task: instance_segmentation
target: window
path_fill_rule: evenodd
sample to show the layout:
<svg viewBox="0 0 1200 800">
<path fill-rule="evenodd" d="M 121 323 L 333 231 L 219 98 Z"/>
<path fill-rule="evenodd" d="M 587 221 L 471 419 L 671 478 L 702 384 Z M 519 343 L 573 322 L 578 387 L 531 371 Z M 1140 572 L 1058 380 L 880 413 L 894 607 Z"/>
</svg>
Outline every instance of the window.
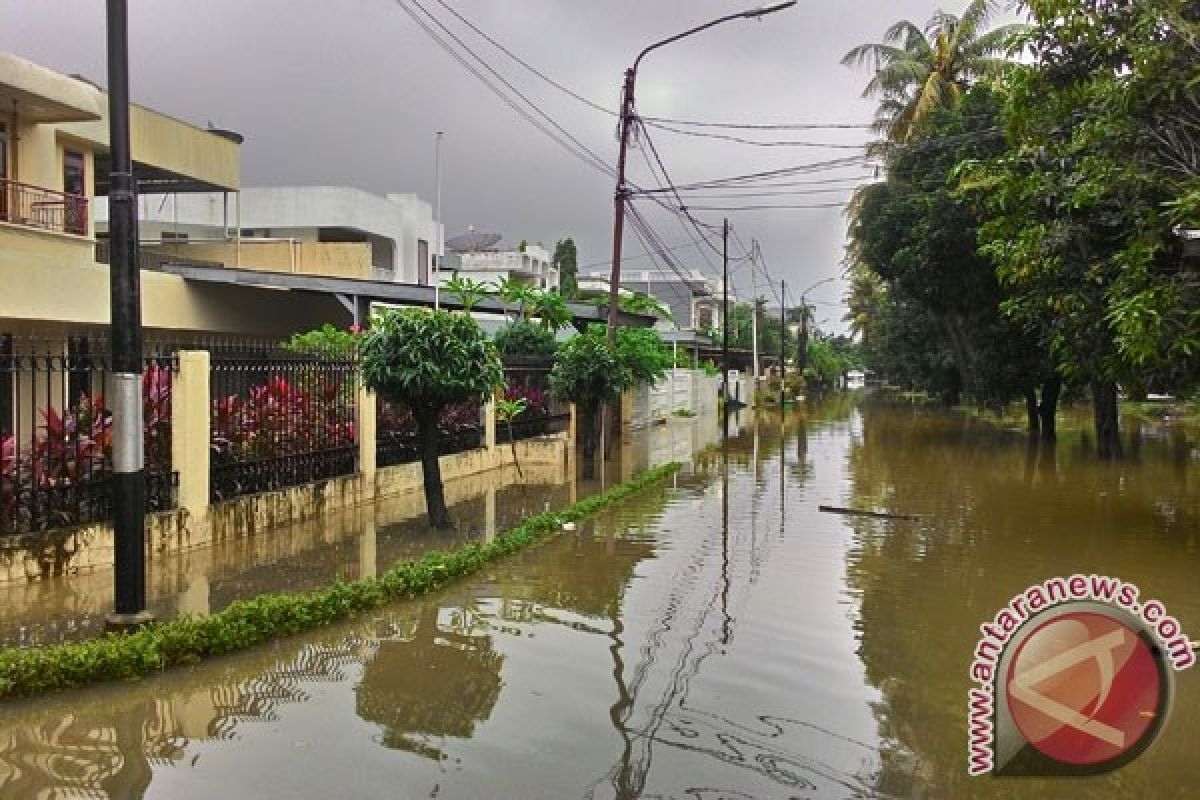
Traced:
<svg viewBox="0 0 1200 800">
<path fill-rule="evenodd" d="M 417 243 L 418 255 L 418 283 L 428 285 L 430 276 L 429 246 L 427 240 L 419 239 Z"/>
<path fill-rule="evenodd" d="M 64 150 L 63 159 L 63 190 L 65 194 L 63 211 L 64 213 L 63 228 L 65 232 L 81 235 L 86 235 L 88 231 L 87 208 L 86 166 L 84 157 L 81 153 L 70 150 Z"/>
</svg>

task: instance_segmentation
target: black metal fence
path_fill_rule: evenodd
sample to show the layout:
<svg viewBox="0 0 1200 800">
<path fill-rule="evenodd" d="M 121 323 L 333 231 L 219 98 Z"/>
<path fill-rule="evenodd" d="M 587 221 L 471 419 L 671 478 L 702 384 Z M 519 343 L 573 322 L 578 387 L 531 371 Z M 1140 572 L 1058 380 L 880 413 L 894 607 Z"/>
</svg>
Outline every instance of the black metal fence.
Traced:
<svg viewBox="0 0 1200 800">
<path fill-rule="evenodd" d="M 104 398 L 109 365 L 109 344 L 101 339 L 85 337 L 34 339 L 0 333 L 0 535 L 27 533 L 112 519 L 112 417 Z M 142 383 L 147 512 L 174 508 L 177 479 L 171 464 L 171 413 L 173 376 L 177 369 L 177 358 L 169 348 L 147 350 Z"/>
<path fill-rule="evenodd" d="M 508 359 L 504 367 L 506 388 L 503 397 L 510 401 L 524 401 L 524 410 L 510 421 L 498 417 L 496 428 L 497 443 L 503 443 L 566 431 L 569 426 L 570 415 L 568 408 L 553 398 L 549 391 L 549 375 L 552 364 L 550 360 L 527 359 Z"/>
<path fill-rule="evenodd" d="M 352 359 L 333 359 L 278 350 L 241 351 L 214 348 L 211 357 L 211 499 L 215 501 L 353 474 L 357 469 L 356 401 L 357 393 L 357 366 Z"/>
<path fill-rule="evenodd" d="M 407 408 L 379 400 L 377 411 L 376 454 L 377 467 L 384 467 L 413 462 L 420 460 L 420 445 L 415 421 Z M 485 445 L 481 403 L 475 401 L 445 408 L 439 419 L 439 452 L 444 455 L 481 448 Z"/>
</svg>

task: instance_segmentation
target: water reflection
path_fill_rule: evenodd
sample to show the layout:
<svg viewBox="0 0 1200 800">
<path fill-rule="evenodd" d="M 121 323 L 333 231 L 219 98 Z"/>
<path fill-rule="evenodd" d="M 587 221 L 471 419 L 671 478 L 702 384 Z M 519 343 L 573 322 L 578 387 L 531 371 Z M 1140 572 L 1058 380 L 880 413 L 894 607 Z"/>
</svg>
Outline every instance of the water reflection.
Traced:
<svg viewBox="0 0 1200 800">
<path fill-rule="evenodd" d="M 412 752 L 440 760 L 445 754 L 431 740 L 448 736 L 467 738 L 473 734 L 477 722 L 487 719 L 500 694 L 503 655 L 495 651 L 482 623 L 470 609 L 441 609 L 431 604 L 423 608 L 415 633 L 409 638 L 383 639 L 368 662 L 356 698 L 356 712 L 361 718 L 383 725 L 382 745 Z"/>
<path fill-rule="evenodd" d="M 847 563 L 847 582 L 860 598 L 858 626 L 869 681 L 881 690 L 886 702 L 878 709 L 882 732 L 918 754 L 922 780 L 935 797 L 1082 796 L 1059 781 L 967 781 L 964 767 L 966 731 L 964 706 L 970 656 L 979 626 L 1025 586 L 1055 575 L 1092 572 L 1120 576 L 1160 599 L 1189 626 L 1200 630 L 1199 565 L 1196 557 L 1200 515 L 1200 498 L 1161 441 L 1144 440 L 1137 461 L 1099 464 L 1077 434 L 1064 433 L 1058 446 L 1026 443 L 1021 434 L 996 429 L 963 416 L 869 405 L 863 409 L 863 434 L 849 445 L 851 503 L 863 507 L 922 515 L 919 523 L 852 519 L 854 544 Z M 1194 770 L 1184 748 L 1200 731 L 1200 689 L 1191 674 L 1185 672 L 1167 734 L 1147 755 L 1110 777 L 1089 779 L 1089 795 L 1111 797 L 1193 797 Z"/>
<path fill-rule="evenodd" d="M 966 780 L 964 723 L 968 659 L 981 623 L 1016 590 L 1058 572 L 1101 570 L 1136 581 L 1163 599 L 1189 630 L 1200 630 L 1196 543 L 1200 503 L 1167 438 L 1145 440 L 1136 463 L 1096 465 L 1068 429 L 1057 448 L 1027 447 L 1024 438 L 957 415 L 840 401 L 776 416 L 743 411 L 724 446 L 697 451 L 684 474 L 560 536 L 419 601 L 401 603 L 338 627 L 133 684 L 104 687 L 0 707 L 0 797 L 73 796 L 135 797 L 312 796 L 685 798 L 846 797 L 1187 797 L 1193 795 L 1190 744 L 1200 736 L 1200 686 L 1185 672 L 1165 736 L 1143 758 L 1111 777 L 1070 782 Z M 653 429 L 615 449 L 605 480 L 721 436 L 718 424 Z M 502 491 L 469 499 L 485 537 L 489 519 L 536 510 L 559 495 Z M 344 561 L 363 575 L 382 569 L 404 546 L 380 527 L 370 546 L 354 539 Z M 920 514 L 918 523 L 844 518 L 817 512 L 818 502 Z M 198 605 L 234 595 L 218 578 L 193 591 Z"/>
</svg>

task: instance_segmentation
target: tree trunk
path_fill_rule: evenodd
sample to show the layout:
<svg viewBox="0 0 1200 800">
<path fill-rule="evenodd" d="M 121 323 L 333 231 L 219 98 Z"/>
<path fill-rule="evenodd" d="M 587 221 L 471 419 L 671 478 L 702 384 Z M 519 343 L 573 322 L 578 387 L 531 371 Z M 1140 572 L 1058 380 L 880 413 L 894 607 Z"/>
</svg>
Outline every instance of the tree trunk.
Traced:
<svg viewBox="0 0 1200 800">
<path fill-rule="evenodd" d="M 1112 381 L 1094 381 L 1092 385 L 1094 424 L 1097 441 L 1097 456 L 1105 460 L 1120 458 L 1122 454 L 1122 449 L 1119 434 L 1119 422 L 1116 384 Z"/>
<path fill-rule="evenodd" d="M 431 527 L 439 529 L 453 529 L 453 523 L 446 507 L 439 460 L 440 438 L 437 423 L 440 409 L 426 409 L 412 409 L 419 433 L 423 479 L 428 521 Z"/>
<path fill-rule="evenodd" d="M 1026 389 L 1025 396 L 1025 402 L 1027 414 L 1028 430 L 1030 437 L 1036 437 L 1040 432 L 1040 418 L 1036 390 L 1032 387 Z"/>
<path fill-rule="evenodd" d="M 1056 440 L 1056 415 L 1058 403 L 1061 394 L 1062 382 L 1060 377 L 1056 373 L 1043 383 L 1041 391 L 1041 401 L 1038 411 L 1041 422 L 1041 437 L 1043 441 L 1051 442 Z"/>
<path fill-rule="evenodd" d="M 960 391 L 967 389 L 970 385 L 969 375 L 970 365 L 970 357 L 969 348 L 959 320 L 953 315 L 947 313 L 941 320 L 943 328 L 946 333 L 955 367 L 958 374 L 958 384 Z"/>
<path fill-rule="evenodd" d="M 595 458 L 597 446 L 596 437 L 596 426 L 597 408 L 581 407 L 578 422 L 582 436 L 582 449 L 583 455 L 582 476 L 584 480 L 593 480 L 595 476 Z"/>
</svg>

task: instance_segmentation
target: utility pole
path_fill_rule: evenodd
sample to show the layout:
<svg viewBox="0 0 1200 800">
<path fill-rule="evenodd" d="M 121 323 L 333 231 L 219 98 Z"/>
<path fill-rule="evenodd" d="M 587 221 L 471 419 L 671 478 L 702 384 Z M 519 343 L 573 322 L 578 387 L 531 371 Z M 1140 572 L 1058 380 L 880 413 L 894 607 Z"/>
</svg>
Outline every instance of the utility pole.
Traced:
<svg viewBox="0 0 1200 800">
<path fill-rule="evenodd" d="M 725 413 L 730 412 L 730 396 L 728 383 L 730 367 L 729 354 L 729 297 L 728 293 L 729 277 L 729 269 L 728 248 L 729 226 L 728 218 L 724 218 L 722 231 L 723 239 L 722 249 L 723 271 L 722 350 L 723 380 L 722 381 Z"/>
<path fill-rule="evenodd" d="M 435 183 L 436 187 L 435 206 L 435 228 L 440 244 L 438 248 L 440 252 L 434 255 L 434 260 L 432 272 L 432 280 L 434 288 L 434 310 L 440 308 L 440 282 L 438 274 L 441 259 L 444 255 L 445 245 L 444 229 L 442 225 L 441 206 L 442 183 L 441 178 L 441 144 L 444 132 L 439 130 L 435 135 Z"/>
<path fill-rule="evenodd" d="M 739 19 L 760 19 L 764 16 L 795 6 L 798 0 L 786 0 L 772 6 L 733 13 L 710 21 L 649 45 L 638 54 L 630 68 L 626 69 L 619 112 L 619 147 L 614 205 L 613 243 L 608 316 L 608 340 L 610 344 L 615 343 L 615 333 L 619 312 L 618 306 L 620 282 L 621 257 L 625 204 L 629 192 L 626 180 L 626 157 L 630 132 L 635 120 L 634 107 L 634 94 L 638 65 L 649 52 L 726 22 Z"/>
<path fill-rule="evenodd" d="M 626 198 L 628 194 L 628 187 L 626 183 L 626 166 L 628 141 L 634 118 L 634 92 L 636 76 L 636 66 L 626 70 L 620 109 L 620 140 L 617 167 L 617 183 L 614 195 L 614 216 L 613 239 L 607 330 L 609 346 L 615 344 L 616 330 L 619 312 L 619 292 L 621 276 L 621 260 Z"/>
<path fill-rule="evenodd" d="M 127 629 L 145 624 L 153 618 L 146 609 L 145 572 L 145 486 L 141 384 L 142 348 L 139 271 L 137 261 L 137 234 L 129 123 L 128 20 L 126 0 L 107 0 L 108 108 L 111 168 L 109 202 L 110 234 L 110 308 L 111 365 L 109 399 L 112 408 L 114 544 L 114 612 L 107 617 L 108 628 Z"/>
<path fill-rule="evenodd" d="M 780 334 L 780 407 L 782 410 L 786 392 L 786 333 L 787 329 L 786 320 L 786 281 L 781 279 L 781 288 L 780 299 L 781 303 L 780 314 L 781 329 Z"/>
<path fill-rule="evenodd" d="M 757 254 L 757 241 L 753 239 L 751 251 L 751 277 L 752 289 L 751 296 L 753 304 L 752 315 L 752 352 L 753 386 L 756 392 L 758 386 L 759 372 L 759 354 L 758 329 L 759 301 L 757 291 L 755 270 Z"/>
</svg>

